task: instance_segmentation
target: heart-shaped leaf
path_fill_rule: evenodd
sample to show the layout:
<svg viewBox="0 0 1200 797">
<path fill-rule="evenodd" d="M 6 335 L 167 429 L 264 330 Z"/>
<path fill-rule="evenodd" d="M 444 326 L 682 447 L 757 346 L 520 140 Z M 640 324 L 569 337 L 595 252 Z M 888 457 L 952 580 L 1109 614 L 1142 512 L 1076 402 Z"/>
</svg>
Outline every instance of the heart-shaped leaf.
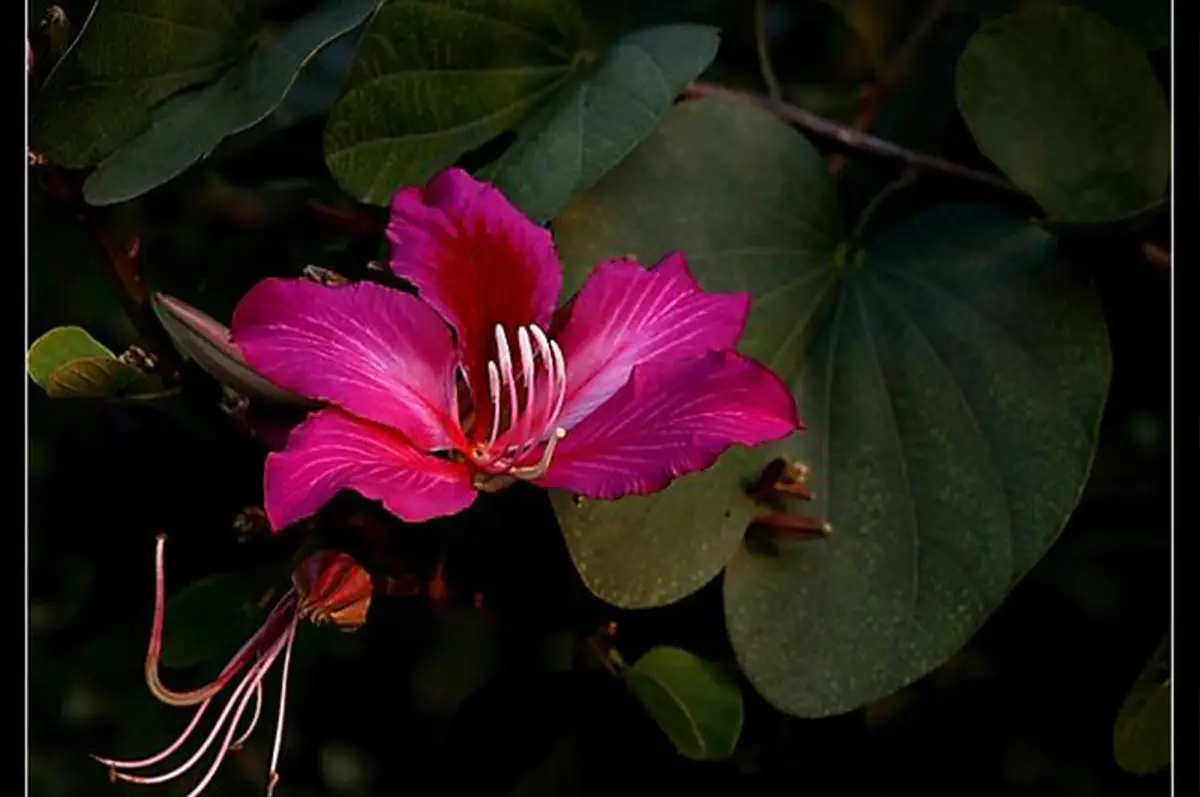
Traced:
<svg viewBox="0 0 1200 797">
<path fill-rule="evenodd" d="M 1164 636 L 1133 685 L 1124 701 L 1114 725 L 1112 740 L 1114 757 L 1119 766 L 1132 774 L 1145 775 L 1158 771 L 1170 763 L 1171 753 L 1171 679 L 1169 655 L 1169 636 Z"/>
<path fill-rule="evenodd" d="M 265 595 L 266 581 L 261 574 L 254 578 L 230 574 L 218 574 L 195 581 L 172 596 L 165 607 L 163 643 L 160 661 L 165 667 L 185 668 L 206 662 L 220 655 L 229 655 L 254 632 L 267 611 L 257 603 Z"/>
<path fill-rule="evenodd" d="M 1066 5 L 1011 14 L 987 23 L 972 37 L 959 61 L 956 80 L 958 106 L 981 151 L 1042 206 L 1052 221 L 1086 224 L 1109 222 L 1133 217 L 1163 202 L 1170 172 L 1170 117 L 1166 99 L 1141 46 L 1105 19 L 1081 8 Z"/>
<path fill-rule="evenodd" d="M 31 379 L 53 397 L 103 398 L 117 396 L 145 377 L 139 369 L 120 360 L 106 347 L 77 325 L 51 329 L 31 344 L 27 357 L 27 369 Z"/>
<path fill-rule="evenodd" d="M 678 104 L 633 154 L 564 212 L 552 226 L 565 266 L 566 290 L 578 289 L 596 262 L 633 252 L 649 265 L 670 250 L 681 250 L 707 290 L 750 291 L 758 298 L 745 338 L 750 351 L 778 347 L 778 362 L 789 363 L 799 358 L 825 297 L 831 296 L 837 278 L 830 267 L 841 233 L 835 194 L 825 161 L 808 141 L 765 113 L 704 100 Z M 744 491 L 770 457 L 734 449 L 709 471 L 680 479 L 660 494 L 611 502 L 575 502 L 562 493 L 551 496 L 572 557 L 586 585 L 602 599 L 626 609 L 662 605 L 687 596 L 715 577 L 733 555 L 755 510 Z M 736 164 L 726 156 L 733 141 L 740 149 Z"/>
<path fill-rule="evenodd" d="M 93 205 L 105 205 L 129 200 L 170 180 L 213 151 L 225 138 L 252 127 L 268 116 L 283 100 L 303 66 L 328 43 L 362 23 L 376 6 L 378 0 L 340 0 L 324 3 L 277 34 L 266 38 L 257 49 L 215 82 L 203 88 L 173 96 L 153 111 L 149 128 L 119 148 L 96 168 L 83 187 L 85 199 Z"/>
<path fill-rule="evenodd" d="M 397 187 L 425 182 L 433 173 L 515 125 L 536 107 L 547 100 L 570 76 L 578 47 L 578 12 L 571 0 L 387 0 L 370 23 L 348 76 L 343 95 L 330 114 L 325 133 L 325 162 L 341 186 L 361 201 L 385 205 Z"/>
<path fill-rule="evenodd" d="M 671 248 L 686 252 L 698 281 L 709 290 L 749 289 L 755 298 L 742 349 L 790 381 L 809 430 L 777 445 L 729 456 L 706 474 L 684 478 L 656 497 L 573 508 L 568 500 L 555 499 L 568 544 L 586 583 L 605 599 L 645 605 L 666 592 L 654 580 L 679 579 L 729 560 L 751 511 L 731 502 L 728 515 L 712 511 L 720 493 L 733 497 L 739 480 L 781 454 L 811 465 L 817 499 L 790 509 L 832 521 L 833 535 L 820 542 L 778 541 L 772 555 L 739 549 L 725 577 L 726 620 L 741 667 L 761 694 L 780 709 L 806 717 L 844 712 L 889 693 L 935 668 L 959 648 L 1054 540 L 1076 502 L 1089 471 L 1110 372 L 1107 332 L 1097 299 L 1088 281 L 1055 259 L 1054 238 L 1030 222 L 975 205 L 932 209 L 883 235 L 853 257 L 830 256 L 838 231 L 832 192 L 810 145 L 798 134 L 756 109 L 690 101 L 676 108 L 635 152 L 571 207 L 555 228 L 572 276 L 586 272 L 585 262 L 630 251 L 649 263 Z M 721 157 L 736 142 L 739 158 Z"/>
<path fill-rule="evenodd" d="M 264 0 L 209 0 L 197 3 L 168 0 L 106 0 L 96 4 L 73 46 L 56 67 L 36 99 L 31 115 L 30 146 L 63 167 L 80 168 L 95 164 L 144 128 L 152 106 L 183 88 L 204 83 L 234 64 L 259 26 Z"/>
<path fill-rule="evenodd" d="M 624 158 L 652 130 L 683 89 L 711 63 L 720 41 L 716 29 L 707 26 L 681 24 L 638 30 L 615 43 L 587 70 L 517 129 L 517 140 L 497 161 L 479 174 L 499 187 L 511 201 L 539 223 L 553 218 L 573 199 Z"/>
<path fill-rule="evenodd" d="M 724 760 L 734 752 L 743 724 L 743 698 L 737 686 L 713 665 L 687 651 L 675 647 L 661 646 L 649 650 L 631 666 L 622 666 L 621 672 L 627 685 L 682 755 L 695 760 Z"/>
</svg>

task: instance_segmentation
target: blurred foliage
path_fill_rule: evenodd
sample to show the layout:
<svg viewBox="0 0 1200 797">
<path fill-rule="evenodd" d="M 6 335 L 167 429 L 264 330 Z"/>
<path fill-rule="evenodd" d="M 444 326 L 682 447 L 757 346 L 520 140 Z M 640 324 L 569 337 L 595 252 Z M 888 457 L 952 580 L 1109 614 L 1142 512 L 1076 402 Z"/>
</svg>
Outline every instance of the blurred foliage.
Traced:
<svg viewBox="0 0 1200 797">
<path fill-rule="evenodd" d="M 30 793 L 40 795 L 136 793 L 110 783 L 86 753 L 141 755 L 173 737 L 183 723 L 146 693 L 141 671 L 151 616 L 153 535 L 172 536 L 166 652 L 171 683 L 201 683 L 253 628 L 268 584 L 281 581 L 301 544 L 345 549 L 372 572 L 382 593 L 356 635 L 303 625 L 294 651 L 280 794 L 608 794 L 709 789 L 741 794 L 893 794 L 912 789 L 1058 795 L 1160 795 L 1168 789 L 1162 713 L 1170 692 L 1162 646 L 1169 567 L 1169 280 L 1141 251 L 1168 239 L 1167 3 L 1114 0 L 768 0 L 406 0 L 337 4 L 322 0 L 233 0 L 197 5 L 141 0 L 31 4 L 31 148 L 50 163 L 31 166 L 29 223 Z M 297 531 L 273 537 L 259 519 L 264 451 L 299 411 L 269 396 L 222 336 L 237 300 L 264 276 L 298 277 L 312 264 L 352 279 L 378 279 L 384 204 L 399 184 L 418 182 L 453 161 L 493 179 L 556 235 L 572 290 L 600 258 L 682 249 L 705 288 L 753 291 L 756 301 L 744 347 L 791 380 L 810 431 L 769 451 L 738 452 L 659 495 L 602 506 L 520 487 L 484 498 L 464 514 L 411 528 L 349 494 Z M 809 462 L 816 494 L 801 511 L 834 527 L 822 541 L 743 540 L 754 511 L 743 487 L 778 452 Z M 768 92 L 842 126 L 837 137 L 718 96 L 672 102 L 696 80 L 762 96 Z M 272 738 L 262 731 L 227 761 L 212 793 L 261 794 Z M 863 146 L 862 132 L 975 172 L 966 179 Z M 156 290 L 183 301 L 165 310 Z"/>
</svg>

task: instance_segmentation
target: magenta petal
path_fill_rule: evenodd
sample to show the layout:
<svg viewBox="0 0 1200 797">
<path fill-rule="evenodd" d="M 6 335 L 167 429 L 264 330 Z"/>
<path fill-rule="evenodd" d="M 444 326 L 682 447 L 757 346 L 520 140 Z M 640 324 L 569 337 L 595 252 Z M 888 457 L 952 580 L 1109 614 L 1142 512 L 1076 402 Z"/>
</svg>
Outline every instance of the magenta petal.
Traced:
<svg viewBox="0 0 1200 797">
<path fill-rule="evenodd" d="M 232 337 L 250 364 L 274 383 L 310 398 L 332 402 L 357 416 L 394 428 L 425 450 L 451 448 L 459 438 L 453 400 L 455 355 L 450 332 L 436 312 L 411 295 L 367 281 L 333 288 L 307 280 L 271 278 L 258 283 L 240 302 L 233 316 Z"/>
<path fill-rule="evenodd" d="M 450 168 L 438 174 L 424 188 L 412 187 L 401 190 L 393 198 L 387 236 L 392 245 L 390 268 L 398 276 L 414 284 L 423 299 L 432 306 L 456 329 L 472 383 L 486 391 L 486 361 L 496 325 L 503 325 L 511 335 L 518 326 L 534 323 L 547 327 L 562 287 L 561 269 L 549 231 L 532 222 L 491 185 L 476 180 L 460 168 Z"/>
<path fill-rule="evenodd" d="M 472 504 L 476 494 L 470 484 L 470 474 L 465 465 L 421 452 L 402 436 L 383 427 L 360 420 L 336 408 L 317 411 L 294 429 L 283 452 L 268 454 L 265 471 L 264 507 L 272 528 L 277 531 L 314 514 L 342 490 L 354 490 L 369 499 L 381 501 L 388 511 L 405 521 L 418 522 L 459 512 Z"/>
<path fill-rule="evenodd" d="M 624 384 L 637 364 L 690 358 L 711 351 L 734 349 L 743 330 L 749 309 L 749 294 L 713 294 L 702 290 L 691 275 L 681 254 L 672 252 L 650 270 L 631 260 L 608 261 L 597 265 L 577 295 L 558 313 L 552 333 L 564 352 L 567 369 L 567 397 L 559 424 L 568 430 L 603 403 Z"/>
<path fill-rule="evenodd" d="M 803 428 L 790 390 L 777 376 L 756 362 L 730 350 L 679 360 L 659 361 L 635 367 L 629 380 L 601 407 L 578 424 L 559 445 L 549 470 L 536 484 L 598 499 L 612 499 L 630 495 L 644 495 L 660 491 L 678 476 L 710 467 L 732 445 L 753 446 L 783 438 Z"/>
</svg>

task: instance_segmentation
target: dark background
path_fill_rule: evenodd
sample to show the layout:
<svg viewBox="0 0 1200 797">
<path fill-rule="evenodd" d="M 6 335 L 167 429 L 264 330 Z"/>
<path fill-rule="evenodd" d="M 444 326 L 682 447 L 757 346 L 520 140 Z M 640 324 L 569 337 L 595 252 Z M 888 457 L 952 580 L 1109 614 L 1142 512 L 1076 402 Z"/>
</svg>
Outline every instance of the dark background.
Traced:
<svg viewBox="0 0 1200 797">
<path fill-rule="evenodd" d="M 736 794 L 902 794 L 916 791 L 1045 795 L 1164 795 L 1169 771 L 1142 778 L 1126 774 L 1112 761 L 1111 730 L 1120 702 L 1170 622 L 1169 428 L 1169 273 L 1141 257 L 1141 240 L 1166 241 L 1166 214 L 1147 230 L 1069 245 L 1094 274 L 1103 298 L 1113 346 L 1113 380 L 1091 482 L 1060 540 L 960 654 L 921 682 L 850 715 L 817 721 L 783 717 L 746 690 L 747 725 L 733 761 L 698 765 L 679 757 L 621 686 L 602 671 L 572 661 L 572 647 L 606 620 L 618 621 L 617 644 L 628 660 L 655 643 L 677 643 L 719 662 L 732 661 L 720 622 L 718 583 L 675 607 L 631 614 L 609 610 L 586 593 L 572 570 L 543 496 L 531 489 L 489 497 L 464 517 L 418 529 L 400 528 L 369 510 L 357 522 L 384 532 L 386 568 L 426 578 L 444 556 L 452 599 L 436 606 L 425 597 L 377 598 L 367 627 L 353 636 L 304 626 L 293 662 L 280 795 L 507 794 L 631 794 L 712 788 Z M 139 755 L 155 751 L 186 723 L 186 712 L 161 706 L 148 695 L 140 676 L 151 612 L 153 534 L 169 530 L 168 591 L 212 573 L 246 570 L 290 556 L 296 540 L 240 537 L 233 524 L 240 509 L 260 503 L 263 449 L 217 409 L 218 389 L 202 373 L 185 370 L 185 396 L 147 407 L 49 399 L 29 385 L 29 496 L 30 788 L 33 795 L 184 794 L 181 782 L 153 788 L 111 785 L 88 754 Z M 254 131 L 224 146 L 212 160 L 103 221 L 114 230 L 139 230 L 145 278 L 226 321 L 239 294 L 265 274 L 293 275 L 310 262 L 358 276 L 380 243 L 316 223 L 305 201 L 341 201 L 321 162 L 321 118 L 282 127 L 269 137 Z M 47 197 L 30 176 L 30 339 L 56 325 L 81 324 L 118 352 L 137 337 L 108 283 L 87 226 Z M 787 99 L 847 122 L 855 116 L 857 87 L 870 78 L 869 47 L 826 4 L 798 1 L 770 3 L 770 43 Z M 986 170 L 954 108 L 948 82 L 957 50 L 992 3 L 976 3 L 950 16 L 926 45 L 909 81 L 890 97 L 875 132 Z M 630 25 L 685 18 L 723 26 L 722 49 L 708 79 L 760 91 L 750 2 L 591 3 L 597 40 Z M 273 731 L 276 674 L 269 681 L 264 720 L 245 750 L 227 759 L 212 794 L 262 794 Z M 919 15 L 921 3 L 880 3 L 861 28 L 896 47 Z M 892 165 L 857 159 L 841 180 L 850 213 L 897 171 Z M 972 190 L 925 180 L 902 206 L 975 195 Z M 298 89 L 318 105 L 336 83 L 339 58 L 329 58 L 330 71 L 312 74 Z M 211 676 L 212 666 L 168 675 L 179 685 Z M 362 516 L 362 506 L 344 500 L 333 516 Z M 1165 83 L 1170 53 L 1150 53 Z M 83 20 L 85 3 L 63 3 L 72 19 Z M 476 590 L 484 594 L 484 610 L 472 608 Z M 46 4 L 31 5 L 35 22 Z"/>
</svg>

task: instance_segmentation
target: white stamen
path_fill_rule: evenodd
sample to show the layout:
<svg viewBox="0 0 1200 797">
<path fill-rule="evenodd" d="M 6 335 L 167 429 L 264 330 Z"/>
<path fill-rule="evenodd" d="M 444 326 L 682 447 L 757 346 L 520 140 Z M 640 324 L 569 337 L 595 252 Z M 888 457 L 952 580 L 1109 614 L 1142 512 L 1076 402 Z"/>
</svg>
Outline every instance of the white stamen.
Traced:
<svg viewBox="0 0 1200 797">
<path fill-rule="evenodd" d="M 509 430 L 513 429 L 519 418 L 519 408 L 511 351 L 502 325 L 496 325 L 496 337 L 500 374 L 503 382 L 506 387 L 510 403 L 510 414 L 508 426 Z"/>
<path fill-rule="evenodd" d="M 282 668 L 278 717 L 277 728 L 270 765 L 267 795 L 272 795 L 279 780 L 277 765 L 281 749 L 284 726 L 285 709 L 290 661 L 299 615 L 294 617 L 289 633 Z"/>
<path fill-rule="evenodd" d="M 488 447 L 494 445 L 499 430 L 501 402 L 500 385 L 500 376 L 495 362 L 488 361 L 489 387 L 493 413 L 491 432 L 487 443 Z"/>
<path fill-rule="evenodd" d="M 520 351 L 523 375 L 526 383 L 526 398 L 525 411 L 520 418 L 520 423 L 514 425 L 512 435 L 515 441 L 524 441 L 528 434 L 531 414 L 535 408 L 535 389 L 536 375 L 534 357 L 529 335 L 525 327 L 519 327 L 517 331 L 518 346 Z"/>
</svg>

